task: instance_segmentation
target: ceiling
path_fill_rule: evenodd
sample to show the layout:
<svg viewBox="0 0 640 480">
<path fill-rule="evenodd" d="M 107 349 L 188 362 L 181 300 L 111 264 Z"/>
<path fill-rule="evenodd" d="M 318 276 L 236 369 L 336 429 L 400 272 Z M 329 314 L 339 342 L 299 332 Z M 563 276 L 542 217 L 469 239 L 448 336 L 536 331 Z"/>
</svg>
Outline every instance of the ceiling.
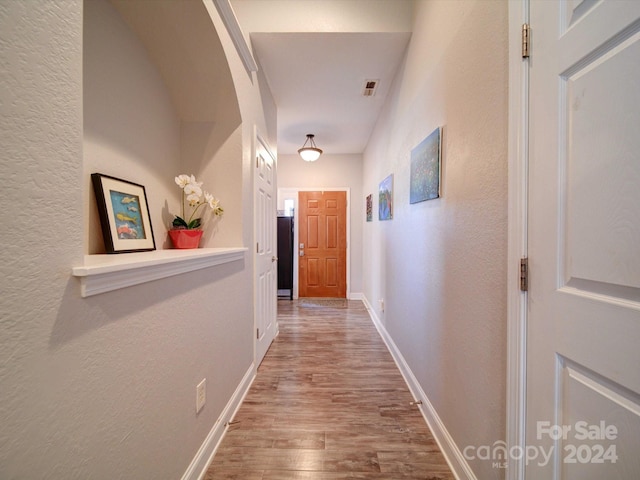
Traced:
<svg viewBox="0 0 640 480">
<path fill-rule="evenodd" d="M 295 154 L 305 141 L 307 133 L 314 134 L 317 146 L 327 154 L 359 154 L 363 152 L 382 108 L 411 36 L 409 32 L 361 33 L 319 33 L 313 32 L 287 33 L 251 33 L 251 38 L 254 54 L 269 84 L 278 112 L 278 154 Z M 363 92 L 366 80 L 379 80 L 374 96 L 364 97 Z"/>
</svg>

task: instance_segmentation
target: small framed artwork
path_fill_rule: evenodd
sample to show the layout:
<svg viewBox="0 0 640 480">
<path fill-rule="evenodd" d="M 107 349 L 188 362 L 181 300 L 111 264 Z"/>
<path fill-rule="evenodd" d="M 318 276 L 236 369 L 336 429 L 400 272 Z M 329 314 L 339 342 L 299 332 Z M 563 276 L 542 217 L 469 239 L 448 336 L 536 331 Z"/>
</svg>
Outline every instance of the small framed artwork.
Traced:
<svg viewBox="0 0 640 480">
<path fill-rule="evenodd" d="M 368 222 L 372 222 L 372 194 L 371 194 L 366 197 L 366 221 Z"/>
<path fill-rule="evenodd" d="M 106 175 L 95 173 L 91 175 L 98 208 L 106 252 L 111 253 L 122 253 L 155 250 L 155 246 L 146 194 L 144 186 Z"/>
<path fill-rule="evenodd" d="M 391 220 L 393 217 L 393 174 L 391 174 L 383 180 L 379 185 L 379 220 L 383 221 L 386 220 Z"/>
<path fill-rule="evenodd" d="M 435 130 L 418 145 L 411 152 L 410 185 L 410 205 L 424 201 L 438 198 L 440 194 L 441 152 L 441 129 L 440 127 Z"/>
</svg>

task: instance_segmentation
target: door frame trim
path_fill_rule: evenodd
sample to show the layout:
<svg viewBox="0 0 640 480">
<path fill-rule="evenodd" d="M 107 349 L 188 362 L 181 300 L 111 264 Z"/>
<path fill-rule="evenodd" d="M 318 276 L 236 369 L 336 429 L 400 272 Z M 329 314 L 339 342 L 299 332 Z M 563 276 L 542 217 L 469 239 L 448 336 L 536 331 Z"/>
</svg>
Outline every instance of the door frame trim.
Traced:
<svg viewBox="0 0 640 480">
<path fill-rule="evenodd" d="M 526 443 L 527 316 L 528 294 L 520 290 L 519 282 L 520 270 L 520 259 L 527 256 L 528 194 L 529 113 L 529 78 L 530 60 L 522 58 L 521 46 L 522 42 L 522 25 L 529 22 L 530 0 L 508 1 L 509 80 L 508 119 L 508 234 L 507 267 L 507 319 L 506 440 L 508 452 L 514 447 L 525 447 Z M 507 455 L 506 480 L 523 480 L 525 476 L 525 463 L 523 459 L 517 459 L 512 455 Z"/>
<path fill-rule="evenodd" d="M 299 211 L 298 198 L 298 193 L 302 191 L 317 191 L 321 192 L 328 191 L 342 191 L 346 192 L 346 233 L 347 237 L 346 256 L 346 280 L 347 284 L 346 291 L 346 298 L 351 299 L 351 282 L 350 278 L 351 272 L 351 215 L 350 211 L 351 203 L 351 191 L 350 187 L 316 187 L 312 188 L 306 187 L 285 187 L 277 189 L 278 206 L 283 198 L 295 194 L 294 199 L 294 249 L 293 253 L 294 257 L 293 295 L 294 299 L 299 299 L 299 293 L 298 289 L 299 283 L 298 279 L 299 267 L 299 241 L 298 230 L 299 220 L 298 215 Z"/>
</svg>

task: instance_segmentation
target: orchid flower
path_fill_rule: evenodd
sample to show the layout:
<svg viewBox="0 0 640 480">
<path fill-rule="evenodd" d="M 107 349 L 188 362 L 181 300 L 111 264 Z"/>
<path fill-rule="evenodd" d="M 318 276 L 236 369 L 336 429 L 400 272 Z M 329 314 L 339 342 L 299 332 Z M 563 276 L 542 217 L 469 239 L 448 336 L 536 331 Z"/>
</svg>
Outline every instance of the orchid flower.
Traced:
<svg viewBox="0 0 640 480">
<path fill-rule="evenodd" d="M 201 226 L 202 220 L 200 217 L 194 218 L 199 209 L 204 205 L 208 205 L 215 216 L 222 216 L 223 210 L 218 199 L 211 194 L 202 190 L 202 182 L 197 182 L 194 175 L 181 174 L 175 178 L 175 182 L 182 190 L 182 205 L 181 216 L 176 216 L 172 224 L 174 228 L 178 228 L 195 229 Z M 187 222 L 184 212 L 186 202 L 193 210 Z"/>
</svg>

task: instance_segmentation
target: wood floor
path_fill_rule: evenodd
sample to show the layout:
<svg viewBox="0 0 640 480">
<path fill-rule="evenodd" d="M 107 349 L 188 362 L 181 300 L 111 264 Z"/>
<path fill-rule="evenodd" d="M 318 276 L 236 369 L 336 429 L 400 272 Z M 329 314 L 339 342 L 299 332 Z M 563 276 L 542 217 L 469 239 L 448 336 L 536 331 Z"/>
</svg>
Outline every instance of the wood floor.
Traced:
<svg viewBox="0 0 640 480">
<path fill-rule="evenodd" d="M 254 480 L 336 480 L 347 479 L 400 480 L 454 479 L 417 407 L 409 405 L 413 399 L 400 373 L 372 323 L 362 303 L 358 301 L 336 300 L 326 302 L 307 300 L 291 301 L 278 301 L 279 334 L 260 367 L 256 378 L 207 471 L 205 480 L 231 479 Z"/>
</svg>

